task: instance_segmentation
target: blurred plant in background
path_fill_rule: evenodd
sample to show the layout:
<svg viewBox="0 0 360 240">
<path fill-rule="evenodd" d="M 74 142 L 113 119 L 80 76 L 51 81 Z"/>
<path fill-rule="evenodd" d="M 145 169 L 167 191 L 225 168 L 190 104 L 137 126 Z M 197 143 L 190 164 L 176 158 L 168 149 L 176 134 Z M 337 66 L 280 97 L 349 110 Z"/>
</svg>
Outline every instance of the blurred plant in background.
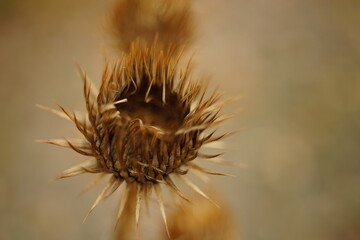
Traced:
<svg viewBox="0 0 360 240">
<path fill-rule="evenodd" d="M 192 200 L 193 204 L 178 204 L 172 212 L 169 219 L 169 228 L 170 234 L 175 239 L 191 240 L 204 239 L 204 240 L 219 239 L 230 240 L 237 239 L 236 234 L 239 230 L 235 228 L 231 214 L 231 211 L 220 199 L 219 193 L 214 192 L 209 196 L 221 205 L 220 209 L 204 199 L 197 196 L 190 197 Z M 164 230 L 164 240 L 166 237 L 166 233 Z"/>
<path fill-rule="evenodd" d="M 110 19 L 109 31 L 114 34 L 114 43 L 122 50 L 129 51 L 130 49 L 131 42 L 138 39 L 147 43 L 151 43 L 157 34 L 158 36 L 158 48 L 165 51 L 171 46 L 174 48 L 179 50 L 192 42 L 194 30 L 194 18 L 191 11 L 191 6 L 192 0 L 169 1 L 167 0 L 124 0 L 118 2 L 114 9 Z"/>
</svg>

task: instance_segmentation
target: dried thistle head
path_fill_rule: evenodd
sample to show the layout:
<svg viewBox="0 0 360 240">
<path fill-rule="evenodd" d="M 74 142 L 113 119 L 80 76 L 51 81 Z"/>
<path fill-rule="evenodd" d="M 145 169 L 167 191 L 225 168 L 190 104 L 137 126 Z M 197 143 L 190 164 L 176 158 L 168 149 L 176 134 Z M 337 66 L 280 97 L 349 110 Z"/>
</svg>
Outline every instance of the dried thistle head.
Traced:
<svg viewBox="0 0 360 240">
<path fill-rule="evenodd" d="M 190 42 L 193 36 L 193 17 L 190 8 L 192 0 L 178 0 L 174 1 L 170 0 L 122 0 L 117 4 L 111 17 L 111 22 L 110 30 L 115 34 L 115 41 L 121 50 L 129 52 L 130 48 L 131 42 L 139 38 L 139 39 L 150 44 L 157 35 L 159 39 L 158 45 L 159 49 L 166 49 L 171 45 L 174 47 L 181 46 Z"/>
<path fill-rule="evenodd" d="M 177 73 L 179 58 L 173 57 L 174 49 L 170 48 L 167 52 L 157 51 L 154 44 L 150 49 L 137 43 L 132 44 L 131 51 L 113 66 L 107 64 L 103 73 L 101 86 L 98 92 L 83 72 L 84 88 L 87 114 L 83 116 L 70 112 L 59 106 L 62 111 L 41 107 L 59 116 L 72 121 L 85 138 L 79 139 L 62 139 L 42 140 L 42 142 L 68 147 L 89 158 L 82 163 L 64 171 L 58 178 L 65 178 L 87 173 L 98 174 L 97 178 L 86 188 L 89 189 L 105 176 L 110 176 L 108 183 L 96 200 L 89 213 L 103 200 L 110 196 L 121 184 L 126 185 L 118 215 L 118 221 L 123 213 L 126 202 L 136 198 L 135 218 L 138 223 L 141 204 L 142 199 L 146 202 L 153 188 L 156 194 L 165 223 L 166 218 L 160 185 L 166 186 L 173 192 L 183 199 L 188 200 L 174 184 L 172 177 L 176 175 L 201 195 L 214 203 L 210 198 L 185 176 L 189 169 L 201 174 L 226 175 L 202 168 L 193 161 L 198 158 L 218 162 L 224 162 L 217 158 L 220 154 L 212 155 L 206 155 L 199 152 L 203 145 L 213 143 L 230 134 L 214 135 L 215 131 L 206 134 L 208 129 L 227 119 L 223 116 L 219 116 L 219 112 L 223 104 L 218 102 L 220 96 L 216 91 L 206 98 L 206 87 L 203 81 L 193 81 L 190 77 L 190 61 L 184 72 Z M 135 197 L 128 192 L 135 187 Z"/>
</svg>

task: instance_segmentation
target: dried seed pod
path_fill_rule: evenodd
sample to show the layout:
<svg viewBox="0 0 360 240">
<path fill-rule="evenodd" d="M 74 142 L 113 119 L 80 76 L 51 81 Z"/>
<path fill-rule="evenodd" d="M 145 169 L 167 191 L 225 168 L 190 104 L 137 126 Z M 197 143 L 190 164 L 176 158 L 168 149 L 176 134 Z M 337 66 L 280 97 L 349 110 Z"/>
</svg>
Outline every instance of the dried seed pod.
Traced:
<svg viewBox="0 0 360 240">
<path fill-rule="evenodd" d="M 192 0 L 123 0 L 118 3 L 111 17 L 111 22 L 110 30 L 114 33 L 115 39 L 115 43 L 119 46 L 121 50 L 129 52 L 131 43 L 138 38 L 142 41 L 149 43 L 152 42 L 157 34 L 159 39 L 158 45 L 159 49 L 166 49 L 170 46 L 177 47 L 181 47 L 185 44 L 187 44 L 193 39 L 193 25 L 194 23 L 192 13 L 190 9 L 191 3 Z"/>
<path fill-rule="evenodd" d="M 84 137 L 83 139 L 63 139 L 43 140 L 43 142 L 70 148 L 90 159 L 63 172 L 58 178 L 70 177 L 85 173 L 96 173 L 100 174 L 86 189 L 90 188 L 106 175 L 111 176 L 107 184 L 96 200 L 89 213 L 102 201 L 111 195 L 124 182 L 126 186 L 118 216 L 119 220 L 123 212 L 125 204 L 130 199 L 136 199 L 135 222 L 139 221 L 141 201 L 147 199 L 154 188 L 165 223 L 166 218 L 161 190 L 159 186 L 163 184 L 183 199 L 188 200 L 175 185 L 171 179 L 172 175 L 179 175 L 187 184 L 204 197 L 214 203 L 211 199 L 185 176 L 189 168 L 199 174 L 226 175 L 205 169 L 193 162 L 198 156 L 207 159 L 215 159 L 218 155 L 205 155 L 198 152 L 204 144 L 213 143 L 229 134 L 214 136 L 214 132 L 206 134 L 206 130 L 218 124 L 226 119 L 218 114 L 222 106 L 218 101 L 221 96 L 215 92 L 209 97 L 205 97 L 206 88 L 203 81 L 192 81 L 189 74 L 191 63 L 179 75 L 177 64 L 179 59 L 174 57 L 174 49 L 170 48 L 168 52 L 158 51 L 154 43 L 150 49 L 136 42 L 131 45 L 130 53 L 126 55 L 112 67 L 108 63 L 103 73 L 101 87 L 97 92 L 83 71 L 84 93 L 86 102 L 87 114 L 81 117 L 77 114 L 71 113 L 60 106 L 62 111 L 41 107 L 63 118 L 67 118 L 73 122 Z M 137 197 L 129 196 L 131 186 Z"/>
</svg>

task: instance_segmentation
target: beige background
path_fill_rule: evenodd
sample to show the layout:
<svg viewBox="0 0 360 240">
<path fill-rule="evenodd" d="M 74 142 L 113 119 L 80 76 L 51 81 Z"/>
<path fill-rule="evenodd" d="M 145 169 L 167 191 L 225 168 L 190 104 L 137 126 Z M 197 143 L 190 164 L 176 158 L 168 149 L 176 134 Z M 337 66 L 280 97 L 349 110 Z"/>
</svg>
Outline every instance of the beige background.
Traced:
<svg viewBox="0 0 360 240">
<path fill-rule="evenodd" d="M 212 84 L 230 96 L 243 95 L 242 99 L 227 110 L 243 108 L 243 112 L 223 126 L 222 131 L 245 127 L 247 130 L 227 139 L 228 147 L 225 158 L 249 164 L 248 169 L 238 169 L 208 165 L 212 168 L 238 174 L 237 178 L 211 177 L 216 186 L 222 188 L 223 199 L 233 211 L 240 238 L 253 240 L 306 239 L 316 240 L 360 239 L 360 13 L 360 2 L 356 0 L 292 0 L 223 0 L 197 0 L 193 8 L 197 18 L 198 41 L 194 43 L 196 66 L 198 74 L 212 76 Z M 111 40 L 104 29 L 107 12 L 112 1 L 88 0 L 0 0 L 0 239 L 110 239 L 118 197 L 113 197 L 97 209 L 84 225 L 82 220 L 95 198 L 99 188 L 79 198 L 75 197 L 91 178 L 86 176 L 55 182 L 48 181 L 62 170 L 83 159 L 69 150 L 37 144 L 33 140 L 77 135 L 74 126 L 34 107 L 35 103 L 51 106 L 58 102 L 71 109 L 84 109 L 82 98 L 82 85 L 74 65 L 75 61 L 81 64 L 95 82 L 99 81 L 103 63 L 103 47 L 112 52 Z M 142 226 L 150 238 L 162 230 L 162 223 L 150 224 L 148 219 Z"/>
</svg>

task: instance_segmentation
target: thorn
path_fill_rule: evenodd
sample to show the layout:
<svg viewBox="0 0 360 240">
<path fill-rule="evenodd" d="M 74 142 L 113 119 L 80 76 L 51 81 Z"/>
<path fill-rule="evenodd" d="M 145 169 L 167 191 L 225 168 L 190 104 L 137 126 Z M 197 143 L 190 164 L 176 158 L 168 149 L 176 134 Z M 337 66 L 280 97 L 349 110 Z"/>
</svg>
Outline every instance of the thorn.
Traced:
<svg viewBox="0 0 360 240">
<path fill-rule="evenodd" d="M 170 177 L 165 177 L 165 183 L 169 186 L 171 190 L 179 196 L 186 201 L 190 203 L 190 200 L 187 198 L 185 196 L 177 187 L 174 183 Z"/>
<path fill-rule="evenodd" d="M 128 199 L 131 187 L 131 185 L 130 184 L 126 184 L 126 186 L 124 190 L 122 195 L 120 204 L 116 220 L 116 225 L 115 223 L 114 231 L 115 231 L 119 222 L 125 207 L 126 203 Z"/>
<path fill-rule="evenodd" d="M 64 119 L 69 120 L 70 120 L 68 116 L 63 112 L 50 108 L 44 106 L 39 104 L 35 104 L 36 107 L 45 111 L 49 112 L 58 116 Z"/>
<path fill-rule="evenodd" d="M 163 221 L 164 221 L 167 234 L 167 235 L 171 240 L 170 233 L 168 227 L 165 211 L 164 206 L 164 204 L 161 192 L 160 186 L 157 184 L 155 184 L 153 185 L 156 193 L 157 198 L 160 208 L 161 213 L 162 215 Z"/>
<path fill-rule="evenodd" d="M 180 175 L 186 184 L 191 187 L 194 191 L 198 192 L 198 193 L 209 201 L 217 207 L 219 208 L 221 207 L 210 198 L 197 186 L 189 180 L 186 176 L 182 175 Z"/>
<path fill-rule="evenodd" d="M 235 177 L 235 175 L 228 174 L 222 173 L 217 172 L 206 169 L 199 166 L 193 163 L 190 163 L 190 162 L 186 164 L 188 167 L 201 172 L 204 173 L 210 174 L 213 175 L 227 176 L 231 177 Z"/>
<path fill-rule="evenodd" d="M 102 191 L 95 201 L 90 210 L 85 217 L 83 221 L 84 223 L 90 214 L 95 208 L 100 203 L 104 200 L 106 199 L 113 194 L 114 191 L 120 186 L 123 181 L 118 179 L 114 176 L 112 176 L 109 180 L 108 184 L 104 187 Z"/>
<path fill-rule="evenodd" d="M 88 191 L 92 188 L 101 180 L 108 174 L 106 173 L 100 173 L 100 175 L 99 173 L 97 177 L 96 175 L 96 178 L 87 185 L 78 195 L 78 196 L 82 195 Z"/>
</svg>

